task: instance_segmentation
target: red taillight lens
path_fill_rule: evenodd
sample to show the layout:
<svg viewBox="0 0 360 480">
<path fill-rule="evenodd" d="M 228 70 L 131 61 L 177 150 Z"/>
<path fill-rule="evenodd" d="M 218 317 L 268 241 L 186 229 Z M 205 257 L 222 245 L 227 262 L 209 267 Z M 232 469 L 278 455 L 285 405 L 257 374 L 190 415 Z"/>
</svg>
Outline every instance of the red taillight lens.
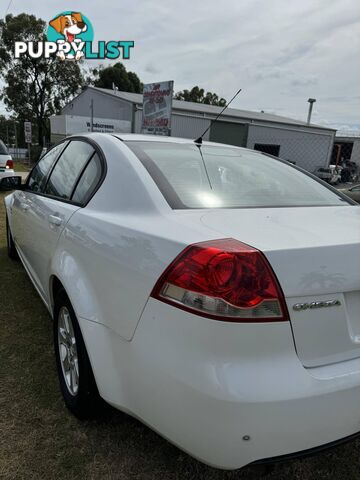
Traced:
<svg viewBox="0 0 360 480">
<path fill-rule="evenodd" d="M 204 316 L 221 320 L 243 322 L 282 321 L 289 320 L 283 294 L 274 273 L 264 255 L 254 248 L 233 239 L 223 239 L 190 245 L 174 260 L 162 275 L 153 289 L 151 296 L 167 303 Z"/>
<path fill-rule="evenodd" d="M 13 169 L 13 160 L 7 160 L 6 165 L 6 169 Z"/>
</svg>

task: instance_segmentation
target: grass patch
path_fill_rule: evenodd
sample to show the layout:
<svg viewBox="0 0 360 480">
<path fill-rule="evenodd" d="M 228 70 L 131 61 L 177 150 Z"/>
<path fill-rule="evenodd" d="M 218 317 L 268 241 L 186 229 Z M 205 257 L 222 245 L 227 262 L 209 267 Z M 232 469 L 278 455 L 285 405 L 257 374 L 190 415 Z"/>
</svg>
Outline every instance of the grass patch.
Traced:
<svg viewBox="0 0 360 480">
<path fill-rule="evenodd" d="M 65 408 L 59 391 L 53 351 L 51 319 L 19 262 L 10 261 L 6 254 L 4 194 L 0 193 L 0 380 L 0 478 L 4 480 L 26 479 L 67 480 L 85 479 L 90 480 L 160 479 L 227 480 L 259 478 L 259 469 L 250 468 L 235 472 L 225 472 L 206 467 L 171 445 L 139 422 L 110 408 L 98 421 L 79 422 Z M 354 442 L 326 454 L 304 460 L 276 466 L 271 473 L 266 474 L 264 478 L 282 480 L 360 479 L 360 469 L 359 442 Z"/>
<path fill-rule="evenodd" d="M 14 161 L 14 171 L 17 172 L 28 172 L 31 170 L 32 166 L 32 165 L 29 166 L 28 162 L 18 161 Z"/>
</svg>

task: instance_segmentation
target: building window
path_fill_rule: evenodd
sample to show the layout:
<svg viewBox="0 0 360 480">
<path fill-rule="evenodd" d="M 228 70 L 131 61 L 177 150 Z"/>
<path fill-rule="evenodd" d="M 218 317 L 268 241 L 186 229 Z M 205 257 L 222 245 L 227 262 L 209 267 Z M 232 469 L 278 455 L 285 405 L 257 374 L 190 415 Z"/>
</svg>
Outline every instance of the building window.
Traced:
<svg viewBox="0 0 360 480">
<path fill-rule="evenodd" d="M 270 144 L 262 144 L 256 143 L 254 146 L 254 150 L 260 151 L 274 156 L 279 157 L 280 151 L 280 145 Z"/>
</svg>

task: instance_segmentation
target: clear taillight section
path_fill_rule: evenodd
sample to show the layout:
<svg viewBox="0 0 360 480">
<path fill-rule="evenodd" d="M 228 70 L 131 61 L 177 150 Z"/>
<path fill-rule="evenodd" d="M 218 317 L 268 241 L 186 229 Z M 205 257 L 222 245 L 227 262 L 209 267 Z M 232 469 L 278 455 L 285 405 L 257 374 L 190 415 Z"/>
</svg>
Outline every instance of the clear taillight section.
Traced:
<svg viewBox="0 0 360 480">
<path fill-rule="evenodd" d="M 287 321 L 288 316 L 282 292 L 274 273 L 264 255 L 254 248 L 233 239 L 222 239 L 189 245 L 170 265 L 162 275 L 153 289 L 151 296 L 182 309 L 207 317 L 225 321 L 244 322 Z"/>
<path fill-rule="evenodd" d="M 13 160 L 7 160 L 6 165 L 6 167 L 4 168 L 9 169 L 13 169 Z"/>
</svg>

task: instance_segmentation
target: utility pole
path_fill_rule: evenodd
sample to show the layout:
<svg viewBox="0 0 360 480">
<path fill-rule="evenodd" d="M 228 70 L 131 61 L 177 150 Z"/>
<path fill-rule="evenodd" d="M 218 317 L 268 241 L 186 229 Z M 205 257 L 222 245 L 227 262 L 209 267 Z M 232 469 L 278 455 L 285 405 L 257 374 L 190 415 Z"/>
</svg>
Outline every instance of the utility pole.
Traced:
<svg viewBox="0 0 360 480">
<path fill-rule="evenodd" d="M 18 155 L 18 146 L 17 135 L 16 120 L 14 120 L 14 130 L 15 152 L 15 156 L 17 159 Z"/>
<path fill-rule="evenodd" d="M 28 156 L 29 166 L 31 163 L 31 154 L 32 134 L 32 126 L 31 122 L 27 121 L 25 121 L 24 124 L 24 133 L 25 141 L 28 145 Z"/>
<path fill-rule="evenodd" d="M 309 108 L 308 112 L 307 123 L 309 125 L 311 120 L 313 105 L 316 101 L 317 100 L 313 98 L 309 98 L 308 100 L 309 104 Z"/>
<path fill-rule="evenodd" d="M 135 133 L 136 119 L 137 105 L 134 103 L 132 107 L 132 111 L 131 126 L 131 133 Z"/>
<path fill-rule="evenodd" d="M 93 132 L 94 115 L 94 101 L 95 100 L 91 99 L 90 108 L 91 117 L 90 126 L 90 131 Z"/>
</svg>

